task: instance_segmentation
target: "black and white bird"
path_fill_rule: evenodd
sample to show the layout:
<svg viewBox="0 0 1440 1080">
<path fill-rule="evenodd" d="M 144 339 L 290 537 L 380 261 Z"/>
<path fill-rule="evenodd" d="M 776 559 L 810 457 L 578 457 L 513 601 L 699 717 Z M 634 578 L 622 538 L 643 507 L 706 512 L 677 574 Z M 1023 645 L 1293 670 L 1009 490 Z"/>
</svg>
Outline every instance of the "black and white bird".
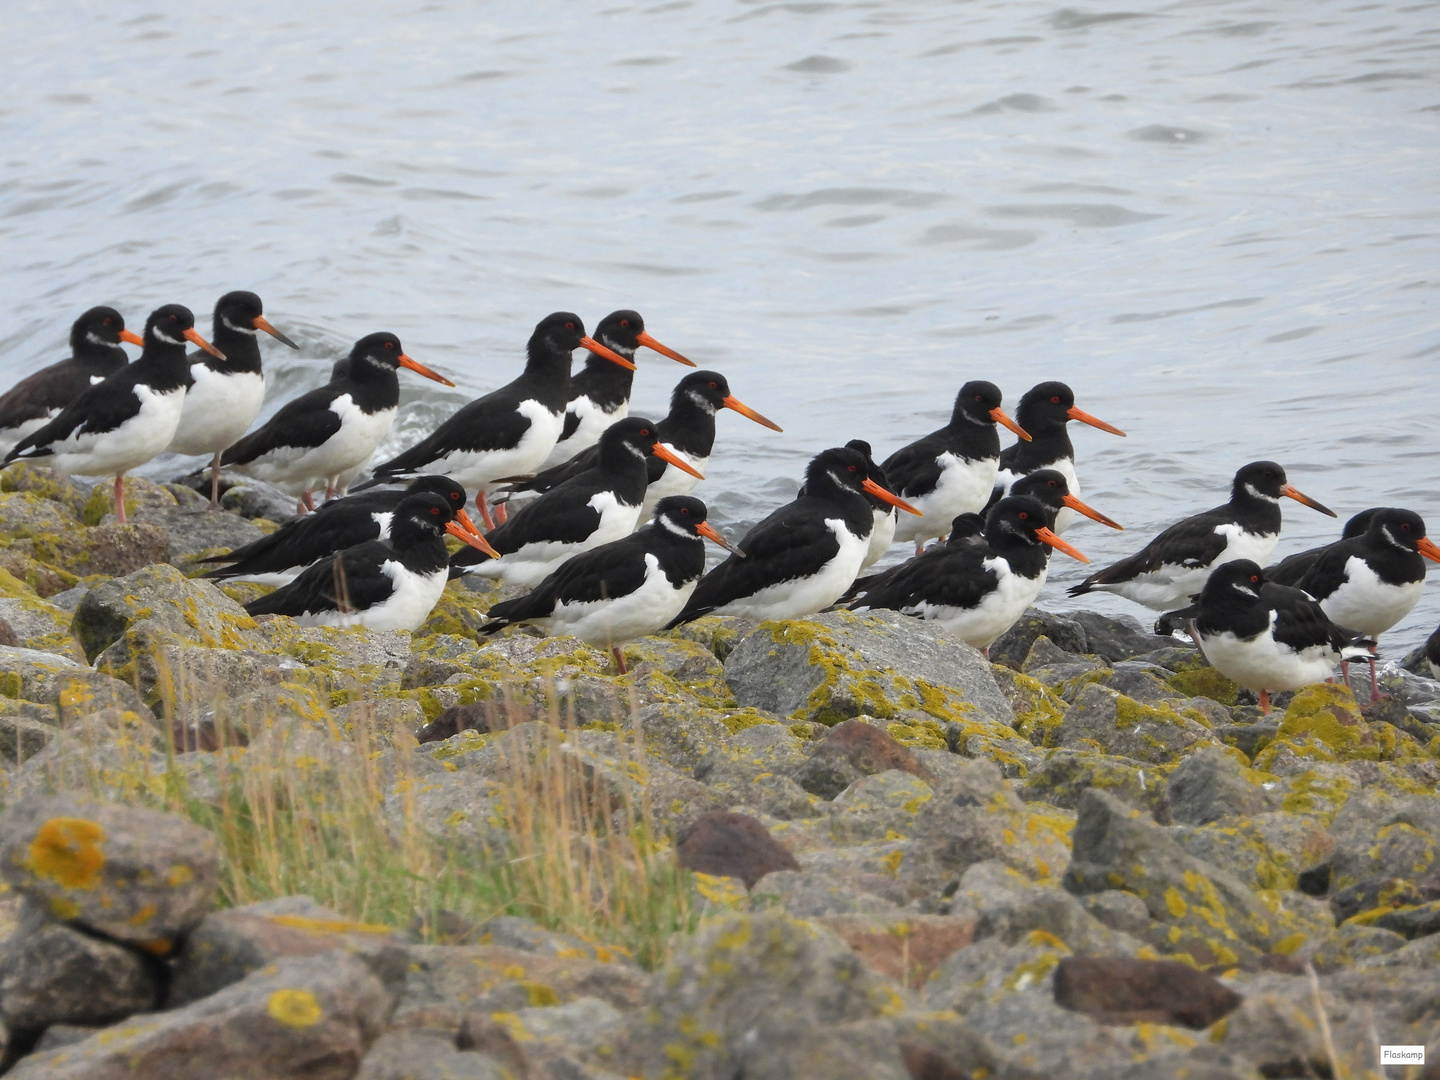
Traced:
<svg viewBox="0 0 1440 1080">
<path fill-rule="evenodd" d="M 394 510 L 387 540 L 369 540 L 345 549 L 309 567 L 292 582 L 245 605 L 249 615 L 286 615 L 307 626 L 363 626 L 373 630 L 416 630 L 437 604 L 448 580 L 448 553 L 444 539 L 447 533 L 484 552 L 488 546 L 482 537 L 462 526 L 449 499 L 429 492 L 406 497 Z"/>
<path fill-rule="evenodd" d="M 643 417 L 630 416 L 606 429 L 599 442 L 596 466 L 568 480 L 520 508 L 513 516 L 487 534 L 487 539 L 502 556 L 498 561 L 484 560 L 462 550 L 456 554 L 451 564 L 462 571 L 504 580 L 507 584 L 528 587 L 536 585 L 567 559 L 634 532 L 648 484 L 647 458 L 655 455 L 684 471 L 693 469 L 658 441 L 657 426 Z"/>
<path fill-rule="evenodd" d="M 1424 655 L 1430 671 L 1432 678 L 1440 680 L 1440 626 L 1427 639 L 1424 648 Z"/>
<path fill-rule="evenodd" d="M 919 509 L 920 515 L 898 520 L 894 540 L 915 543 L 918 550 L 928 540 L 946 535 L 957 514 L 982 511 L 990 497 L 999 468 L 1000 444 L 996 424 L 1003 424 L 1024 441 L 1031 436 L 1001 409 L 1002 393 L 992 382 L 979 380 L 966 383 L 957 394 L 949 424 L 893 453 L 881 465 L 896 493 Z"/>
<path fill-rule="evenodd" d="M 553 449 L 539 467 L 542 471 L 562 464 L 596 444 L 601 434 L 607 427 L 628 415 L 635 369 L 620 367 L 599 354 L 587 352 L 581 370 L 573 375 L 561 433 Z M 695 367 L 694 362 L 660 342 L 646 331 L 644 322 L 638 312 L 626 309 L 613 312 L 597 324 L 593 336 L 610 350 L 633 362 L 640 346 L 644 346 L 686 366 Z"/>
<path fill-rule="evenodd" d="M 1334 518 L 1335 513 L 1289 485 L 1283 467 L 1271 461 L 1259 461 L 1242 466 L 1233 479 L 1230 502 L 1185 519 L 1164 530 L 1140 551 L 1093 574 L 1067 592 L 1074 597 L 1098 590 L 1112 592 L 1161 612 L 1175 607 L 1200 591 L 1212 571 L 1221 564 L 1241 558 L 1263 563 L 1275 549 L 1281 526 L 1280 497 L 1289 497 Z"/>
<path fill-rule="evenodd" d="M 1338 662 L 1369 657 L 1375 643 L 1357 632 L 1336 625 L 1326 614 L 1319 603 L 1302 590 L 1268 582 L 1258 562 L 1238 558 L 1216 568 L 1202 587 L 1195 617 L 1187 626 L 1208 662 L 1229 679 L 1258 693 L 1263 714 L 1270 714 L 1269 693 L 1295 689 L 1331 678 Z"/>
<path fill-rule="evenodd" d="M 709 615 L 743 615 L 759 619 L 795 619 L 819 612 L 835 602 L 855 580 L 867 551 L 874 518 L 863 493 L 872 493 L 915 515 L 919 511 L 869 478 L 864 456 L 855 450 L 841 447 L 823 451 L 808 464 L 801 493 L 750 529 L 738 543 L 746 557 L 732 556 L 707 573 L 671 626 Z"/>
<path fill-rule="evenodd" d="M 274 532 L 223 555 L 216 555 L 200 561 L 211 563 L 229 563 L 208 572 L 204 577 L 215 580 L 240 579 L 277 586 L 289 583 L 307 567 L 340 550 L 373 539 L 387 540 L 395 509 L 406 497 L 427 492 L 441 495 L 450 503 L 461 526 L 472 532 L 476 531 L 465 511 L 467 498 L 464 489 L 450 477 L 428 476 L 418 478 L 404 489 L 374 489 L 324 504 L 316 512 L 291 519 Z"/>
<path fill-rule="evenodd" d="M 1264 568 L 1267 580 L 1279 585 L 1296 586 L 1315 563 L 1333 545 L 1333 541 L 1288 556 L 1276 563 Z M 1372 518 L 1381 508 L 1373 507 L 1362 511 L 1348 520 L 1342 530 L 1341 541 L 1362 536 L 1366 531 Z"/>
<path fill-rule="evenodd" d="M 872 510 L 873 524 L 866 555 L 862 563 L 861 571 L 866 570 L 880 560 L 893 544 L 899 516 L 898 509 L 879 497 L 866 492 L 865 497 Z M 884 470 L 874 462 L 871 445 L 865 440 L 856 439 L 846 442 L 846 447 L 860 452 L 865 458 L 869 476 L 882 487 L 890 490 L 890 482 Z"/>
<path fill-rule="evenodd" d="M 386 331 L 365 336 L 353 345 L 344 375 L 283 405 L 265 424 L 222 452 L 222 464 L 264 480 L 300 497 L 299 513 L 314 509 L 313 490 L 324 483 L 329 497 L 334 495 L 333 479 L 369 459 L 395 420 L 399 401 L 398 368 L 403 367 L 450 387 L 455 384 L 406 355 L 397 336 Z"/>
<path fill-rule="evenodd" d="M 494 528 L 486 494 L 498 481 L 532 473 L 546 460 L 562 432 L 570 396 L 572 352 L 582 347 L 623 368 L 634 370 L 633 362 L 587 336 L 581 318 L 567 311 L 551 314 L 538 323 L 527 344 L 527 362 L 523 373 L 509 384 L 462 407 L 419 443 L 373 469 L 374 479 L 360 487 L 424 473 L 450 475 L 474 493 L 485 528 Z"/>
<path fill-rule="evenodd" d="M 995 505 L 987 516 L 983 544 L 960 543 L 933 547 L 914 557 L 884 582 L 869 588 L 848 606 L 858 612 L 887 608 L 930 621 L 988 655 L 988 647 L 1015 623 L 1040 592 L 1047 577 L 1050 547 L 1086 563 L 1088 558 L 1049 529 L 1051 511 L 1038 500 L 1027 496 L 1008 496 Z"/>
<path fill-rule="evenodd" d="M 912 565 L 950 548 L 985 545 L 986 518 L 972 512 L 954 518 L 950 534 L 942 543 L 928 547 L 904 563 L 857 580 L 841 600 L 850 604 L 871 592 L 889 588 L 889 583 L 902 575 L 924 574 Z M 1057 515 L 1067 508 L 1113 528 L 1122 529 L 1120 525 L 1088 505 L 1069 492 L 1067 479 L 1056 469 L 1042 469 L 1022 476 L 1014 484 L 1011 497 L 1028 497 L 1041 504 L 1046 513 L 1044 524 L 1053 531 Z M 924 567 L 941 565 L 926 562 Z"/>
<path fill-rule="evenodd" d="M 141 357 L 81 393 L 54 418 L 13 446 L 4 461 L 35 460 L 69 475 L 113 476 L 117 521 L 127 523 L 123 494 L 125 473 L 151 460 L 169 445 L 180 420 L 185 392 L 190 382 L 189 363 L 185 350 L 187 340 L 223 360 L 223 354 L 197 333 L 192 312 L 181 305 L 166 305 L 153 312 L 146 323 Z"/>
<path fill-rule="evenodd" d="M 492 635 L 507 626 L 525 623 L 541 625 L 552 635 L 572 635 L 593 646 L 610 650 L 622 675 L 627 671 L 620 644 L 658 631 L 683 609 L 705 569 L 704 538 L 712 541 L 741 558 L 745 554 L 708 524 L 706 504 L 691 496 L 670 496 L 660 501 L 650 522 L 634 533 L 571 558 L 526 595 L 494 605 L 480 632 Z"/>
<path fill-rule="evenodd" d="M 121 342 L 142 345 L 143 339 L 126 328 L 121 314 L 112 307 L 98 306 L 88 310 L 73 323 L 69 339 L 71 354 L 69 358 L 47 366 L 19 381 L 0 398 L 0 451 L 7 451 L 22 439 L 41 428 L 82 392 L 124 367 L 129 362 Z"/>
<path fill-rule="evenodd" d="M 261 410 L 265 395 L 265 382 L 257 334 L 261 330 L 293 349 L 299 347 L 265 319 L 261 299 L 254 292 L 234 291 L 223 295 L 214 307 L 211 342 L 224 353 L 224 361 L 203 352 L 191 353 L 191 385 L 186 393 L 180 422 L 169 450 L 184 455 L 211 454 L 211 510 L 218 509 L 221 453 L 244 435 Z"/>
<path fill-rule="evenodd" d="M 1411 510 L 1379 507 L 1371 516 L 1363 535 L 1338 541 L 1327 548 L 1300 579 L 1296 586 L 1314 598 L 1332 621 L 1376 640 L 1406 617 L 1422 597 L 1428 561 L 1440 562 L 1440 547 L 1428 538 L 1423 518 Z M 1380 697 L 1373 654 L 1369 658 L 1372 701 Z"/>
<path fill-rule="evenodd" d="M 655 425 L 659 441 L 669 452 L 694 469 L 695 473 L 670 467 L 668 459 L 653 455 L 648 462 L 649 482 L 637 524 L 648 522 L 660 498 L 691 493 L 698 481 L 697 474 L 704 470 L 713 449 L 716 431 L 715 414 L 721 409 L 730 409 L 772 430 L 781 431 L 780 427 L 734 397 L 724 376 L 714 371 L 698 370 L 683 377 L 672 393 L 669 414 Z M 559 466 L 546 470 L 529 480 L 517 482 L 501 489 L 508 494 L 528 491 L 545 492 L 570 478 L 594 467 L 598 459 L 598 446 L 581 453 Z"/>
<path fill-rule="evenodd" d="M 995 487 L 991 499 L 992 504 L 1005 495 L 1013 493 L 1012 486 L 1018 478 L 1040 469 L 1055 469 L 1064 475 L 1070 494 L 1080 496 L 1081 490 L 1074 462 L 1074 448 L 1068 433 L 1068 423 L 1073 420 L 1122 437 L 1126 433 L 1076 407 L 1072 389 L 1064 382 L 1048 381 L 1031 388 L 1021 399 L 1015 414 L 1016 421 L 1030 436 L 1030 441 L 1020 440 L 1001 452 Z M 1077 512 L 1064 507 L 1052 528 L 1058 534 L 1063 534 L 1074 522 Z"/>
</svg>

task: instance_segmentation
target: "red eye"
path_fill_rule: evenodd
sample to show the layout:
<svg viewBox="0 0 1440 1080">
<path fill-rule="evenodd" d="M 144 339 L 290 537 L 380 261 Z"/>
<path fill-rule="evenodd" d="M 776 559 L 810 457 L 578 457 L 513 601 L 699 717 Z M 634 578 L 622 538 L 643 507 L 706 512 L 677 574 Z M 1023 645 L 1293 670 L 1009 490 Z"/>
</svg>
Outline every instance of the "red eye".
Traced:
<svg viewBox="0 0 1440 1080">
<path fill-rule="evenodd" d="M 646 436 L 650 435 L 650 429 L 641 429 L 639 435 Z"/>
<path fill-rule="evenodd" d="M 979 402 L 983 400 L 981 395 L 976 395 L 975 397 L 975 401 Z"/>
<path fill-rule="evenodd" d="M 174 314 L 169 316 L 170 321 L 174 322 L 178 322 L 178 316 Z"/>
<path fill-rule="evenodd" d="M 103 325 L 107 326 L 111 326 L 113 323 L 112 319 L 106 317 L 103 321 Z"/>
<path fill-rule="evenodd" d="M 848 466 L 848 471 L 853 472 L 858 471 L 855 465 Z"/>
<path fill-rule="evenodd" d="M 1018 518 L 1021 520 L 1028 520 L 1028 513 L 1023 511 L 1018 513 Z"/>
<path fill-rule="evenodd" d="M 1250 579 L 1252 583 L 1258 583 L 1258 575 L 1251 575 Z"/>
<path fill-rule="evenodd" d="M 432 507 L 430 513 L 431 511 L 432 516 L 438 516 L 440 509 Z"/>
<path fill-rule="evenodd" d="M 681 512 L 683 516 L 687 516 L 690 514 L 689 513 L 688 509 L 682 508 Z"/>
<path fill-rule="evenodd" d="M 708 384 L 710 389 L 718 389 L 718 383 L 712 381 Z"/>
<path fill-rule="evenodd" d="M 1057 396 L 1052 396 L 1051 401 L 1056 404 L 1060 403 L 1061 399 Z"/>
<path fill-rule="evenodd" d="M 630 321 L 627 319 L 622 319 L 620 322 L 620 326 L 623 328 L 628 328 L 630 325 Z"/>
<path fill-rule="evenodd" d="M 1410 530 L 1410 526 L 1406 523 L 1401 526 L 1403 530 L 1408 531 Z"/>
<path fill-rule="evenodd" d="M 572 322 L 567 322 L 565 325 L 565 329 L 574 331 L 576 325 Z"/>
</svg>

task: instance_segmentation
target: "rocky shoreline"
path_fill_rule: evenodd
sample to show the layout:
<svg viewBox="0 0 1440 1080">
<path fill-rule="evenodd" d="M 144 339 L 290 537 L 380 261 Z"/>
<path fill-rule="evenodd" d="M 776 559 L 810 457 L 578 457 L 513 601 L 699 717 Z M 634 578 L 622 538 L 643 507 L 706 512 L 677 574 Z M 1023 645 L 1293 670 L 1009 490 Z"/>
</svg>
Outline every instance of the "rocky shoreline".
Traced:
<svg viewBox="0 0 1440 1080">
<path fill-rule="evenodd" d="M 284 619 L 252 620 L 240 606 L 258 587 L 193 581 L 197 559 L 262 535 L 289 507 L 259 484 L 229 489 L 221 515 L 185 486 L 131 482 L 128 526 L 113 525 L 107 495 L 22 464 L 0 472 L 0 876 L 9 937 L 0 953 L 6 1076 L 24 1077 L 486 1078 L 1079 1078 L 1440 1077 L 1440 684 L 1400 668 L 1383 678 L 1391 699 L 1358 703 L 1347 688 L 1321 685 L 1279 698 L 1269 718 L 1180 639 L 1154 637 L 1135 620 L 1031 610 L 985 657 L 918 621 L 836 612 L 779 624 L 711 617 L 625 647 L 630 674 L 614 677 L 602 651 L 519 629 L 478 645 L 473 631 L 501 593 L 456 582 L 416 635 L 303 629 Z M 1379 1044 L 1426 1044 L 1431 1071 L 1380 1070 Z"/>
</svg>

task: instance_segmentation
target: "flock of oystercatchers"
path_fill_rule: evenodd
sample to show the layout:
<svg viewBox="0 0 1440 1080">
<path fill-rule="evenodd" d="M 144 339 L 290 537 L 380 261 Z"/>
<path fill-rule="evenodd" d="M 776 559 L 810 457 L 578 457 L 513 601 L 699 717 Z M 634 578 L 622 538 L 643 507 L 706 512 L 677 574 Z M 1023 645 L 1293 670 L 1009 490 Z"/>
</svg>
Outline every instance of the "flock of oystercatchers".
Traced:
<svg viewBox="0 0 1440 1080">
<path fill-rule="evenodd" d="M 1079 409 L 1065 383 L 1044 382 L 1024 394 L 1012 420 L 994 383 L 972 380 L 960 388 L 949 423 L 875 463 L 870 445 L 859 439 L 814 456 L 797 496 L 731 543 L 707 521 L 706 504 L 691 495 L 713 449 L 718 411 L 731 410 L 777 432 L 780 427 L 734 397 L 723 374 L 695 369 L 675 387 L 668 416 L 658 422 L 628 415 L 636 352 L 644 347 L 693 368 L 693 362 L 655 339 L 634 310 L 614 311 L 588 336 L 578 315 L 560 311 L 541 320 L 528 341 L 525 370 L 510 383 L 462 407 L 418 444 L 369 470 L 372 477 L 347 494 L 394 423 L 399 401 L 399 367 L 454 385 L 407 355 L 393 333 L 361 337 L 324 386 L 291 400 L 252 432 L 265 392 L 258 332 L 298 347 L 265 319 L 258 295 L 232 291 L 216 303 L 210 342 L 197 332 L 191 310 L 176 304 L 157 308 L 137 337 L 111 307 L 92 308 L 73 324 L 70 358 L 29 376 L 0 398 L 0 438 L 6 461 L 33 460 L 67 473 L 114 478 L 117 520 L 125 522 L 124 475 L 165 451 L 211 457 L 211 509 L 218 509 L 221 468 L 256 476 L 298 497 L 297 516 L 273 533 L 220 557 L 208 578 L 256 580 L 279 587 L 246 605 L 251 614 L 284 614 L 307 624 L 415 630 L 429 616 L 450 577 L 478 573 L 530 591 L 492 606 L 484 634 L 528 622 L 609 650 L 624 673 L 623 642 L 711 614 L 793 620 L 841 603 L 856 611 L 887 609 L 932 621 L 984 651 L 1021 616 L 1045 583 L 1051 549 L 1090 561 L 1060 536 L 1081 516 L 1122 528 L 1081 500 L 1068 424 L 1074 420 L 1123 437 L 1125 433 Z M 1350 520 L 1340 540 L 1262 569 L 1278 545 L 1283 496 L 1336 516 L 1293 487 L 1279 464 L 1257 460 L 1235 473 L 1229 502 L 1167 528 L 1135 554 L 1090 575 L 1068 592 L 1110 591 L 1161 612 L 1157 633 L 1184 627 L 1217 669 L 1270 704 L 1268 695 L 1332 677 L 1338 665 L 1365 658 L 1376 697 L 1375 641 L 1407 615 L 1422 594 L 1427 560 L 1440 561 L 1419 515 L 1407 510 L 1375 507 Z M 880 573 L 860 576 L 895 543 L 914 543 L 915 557 Z M 706 574 L 704 540 L 726 548 L 729 557 Z M 1440 678 L 1439 629 L 1427 651 Z M 584 369 L 572 377 L 572 353 L 587 349 Z M 485 532 L 466 512 L 471 491 Z M 999 425 L 1019 439 L 1002 452 Z M 132 364 L 121 346 L 128 342 L 143 350 Z M 467 545 L 450 554 L 447 534 Z"/>
</svg>

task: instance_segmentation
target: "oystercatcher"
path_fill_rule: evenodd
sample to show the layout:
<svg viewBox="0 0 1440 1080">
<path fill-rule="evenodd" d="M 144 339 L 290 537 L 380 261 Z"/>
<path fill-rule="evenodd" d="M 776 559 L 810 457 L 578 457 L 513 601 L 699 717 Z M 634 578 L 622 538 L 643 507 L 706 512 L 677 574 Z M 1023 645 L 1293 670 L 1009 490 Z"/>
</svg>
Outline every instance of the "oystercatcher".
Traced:
<svg viewBox="0 0 1440 1080">
<path fill-rule="evenodd" d="M 143 345 L 143 338 L 126 329 L 120 312 L 105 306 L 97 306 L 85 312 L 73 323 L 70 334 L 70 358 L 47 366 L 21 380 L 0 398 L 0 448 L 7 451 L 22 439 L 42 427 L 82 392 L 125 366 L 129 360 L 120 342 Z"/>
<path fill-rule="evenodd" d="M 898 515 L 898 510 L 880 497 L 864 492 L 866 500 L 871 507 L 873 523 L 866 554 L 860 570 L 867 569 L 882 558 L 894 541 Z M 871 444 L 864 440 L 856 439 L 846 442 L 846 447 L 855 450 L 864 456 L 869 477 L 883 488 L 890 489 L 890 481 L 882 468 L 874 462 Z"/>
<path fill-rule="evenodd" d="M 1263 714 L 1270 713 L 1269 693 L 1294 689 L 1330 678 L 1339 661 L 1371 657 L 1374 642 L 1351 630 L 1335 625 L 1318 602 L 1301 590 L 1269 582 L 1259 564 L 1249 559 L 1236 559 L 1214 568 L 1201 590 L 1195 618 L 1188 625 L 1198 646 L 1210 664 L 1232 681 L 1258 692 Z"/>
<path fill-rule="evenodd" d="M 180 420 L 185 392 L 190 380 L 185 344 L 187 340 L 222 360 L 224 355 L 195 331 L 193 313 L 182 305 L 166 305 L 153 312 L 146 324 L 141 357 L 81 393 L 54 418 L 15 445 L 4 458 L 6 462 L 19 459 L 40 460 L 66 474 L 113 476 L 117 521 L 126 524 L 123 473 L 149 461 L 169 445 Z"/>
<path fill-rule="evenodd" d="M 1410 510 L 1378 507 L 1371 516 L 1363 535 L 1337 541 L 1322 552 L 1296 586 L 1314 598 L 1332 621 L 1376 640 L 1408 615 L 1422 595 L 1426 576 L 1426 559 L 1440 563 L 1440 547 L 1428 538 L 1422 517 Z M 1379 698 L 1374 656 L 1369 656 L 1372 701 Z"/>
<path fill-rule="evenodd" d="M 488 546 L 482 537 L 461 525 L 449 499 L 429 491 L 404 498 L 394 510 L 388 540 L 370 540 L 351 546 L 309 567 L 292 582 L 245 605 L 249 615 L 286 615 L 307 626 L 364 626 L 374 630 L 415 630 L 429 617 L 448 580 L 448 558 L 444 538 L 447 533 L 484 552 Z"/>
<path fill-rule="evenodd" d="M 1440 626 L 1427 639 L 1424 648 L 1424 653 L 1432 678 L 1440 679 Z"/>
<path fill-rule="evenodd" d="M 1318 559 L 1333 546 L 1334 541 L 1290 555 L 1276 563 L 1264 568 L 1267 580 L 1279 585 L 1296 586 Z M 1360 512 L 1347 521 L 1342 531 L 1341 540 L 1346 540 L 1361 536 L 1365 533 L 1372 518 L 1382 508 L 1372 507 Z"/>
<path fill-rule="evenodd" d="M 1005 495 L 1014 493 L 1011 487 L 1016 479 L 1039 469 L 1055 469 L 1064 475 L 1070 493 L 1078 497 L 1081 491 L 1074 463 L 1074 449 L 1068 433 L 1068 422 L 1074 420 L 1122 437 L 1124 432 L 1076 407 L 1072 389 L 1064 382 L 1048 381 L 1031 388 L 1021 399 L 1015 414 L 1016 421 L 1031 437 L 1030 441 L 1021 440 L 1002 451 L 994 490 L 991 499 L 992 504 Z M 1052 529 L 1061 535 L 1073 524 L 1076 513 L 1063 507 Z"/>
<path fill-rule="evenodd" d="M 1048 528 L 1051 511 L 1036 498 L 1011 496 L 1001 500 L 987 515 L 983 546 L 966 543 L 933 547 L 908 562 L 890 580 L 871 588 L 849 605 L 852 611 L 890 609 L 931 621 L 988 655 L 988 647 L 1018 619 L 1039 594 L 1048 573 L 1049 548 L 1053 547 L 1085 563 L 1090 560 Z"/>
<path fill-rule="evenodd" d="M 647 488 L 647 457 L 654 455 L 686 472 L 695 470 L 658 441 L 657 426 L 645 418 L 632 416 L 613 424 L 601 434 L 595 467 L 564 482 L 518 510 L 511 518 L 486 535 L 502 558 L 490 563 L 461 550 L 451 563 L 459 570 L 502 579 L 511 585 L 534 586 L 567 559 L 633 532 Z"/>
<path fill-rule="evenodd" d="M 989 381 L 971 381 L 962 386 L 956 398 L 949 424 L 895 452 L 882 463 L 882 469 L 898 495 L 916 505 L 921 515 L 897 521 L 895 541 L 914 541 L 918 551 L 927 540 L 945 535 L 954 517 L 962 513 L 982 511 L 989 499 L 999 467 L 1000 447 L 996 424 L 1003 424 L 1027 442 L 1031 436 L 1002 410 L 1000 389 Z"/>
<path fill-rule="evenodd" d="M 657 436 L 666 449 L 696 470 L 703 470 L 712 451 L 716 429 L 715 414 L 721 408 L 730 409 L 776 431 L 783 429 L 734 397 L 724 376 L 712 371 L 699 370 L 686 375 L 672 392 L 669 414 L 656 425 Z M 652 457 L 647 461 L 649 482 L 637 524 L 647 522 L 660 498 L 678 494 L 688 494 L 698 482 L 694 475 L 669 467 L 666 459 Z M 514 482 L 501 489 L 506 497 L 526 491 L 545 492 L 570 478 L 594 467 L 598 459 L 598 448 L 590 448 L 558 466 L 546 470 L 531 479 Z"/>
<path fill-rule="evenodd" d="M 572 377 L 562 431 L 554 447 L 539 468 L 544 470 L 560 465 L 594 445 L 605 428 L 628 415 L 633 381 L 633 369 L 619 367 L 608 359 L 588 351 L 582 369 Z M 626 309 L 613 312 L 597 324 L 593 337 L 611 350 L 633 362 L 639 347 L 644 346 L 689 367 L 695 367 L 694 362 L 659 342 L 645 330 L 645 324 L 638 312 Z"/>
<path fill-rule="evenodd" d="M 711 540 L 740 558 L 745 552 L 729 542 L 708 523 L 705 503 L 691 496 L 672 496 L 661 499 L 650 522 L 634 533 L 572 557 L 526 595 L 494 605 L 480 632 L 492 635 L 507 626 L 523 623 L 539 624 L 555 635 L 571 634 L 590 645 L 611 651 L 621 675 L 627 671 L 620 644 L 656 632 L 681 611 L 704 571 L 703 538 Z"/>
<path fill-rule="evenodd" d="M 738 544 L 747 557 L 732 556 L 705 575 L 681 612 L 668 625 L 673 626 L 708 615 L 744 615 L 760 619 L 794 619 L 815 613 L 835 602 L 853 583 L 867 551 L 874 518 L 863 493 L 875 494 L 915 516 L 920 511 L 885 489 L 868 476 L 864 457 L 857 450 L 841 447 L 823 451 L 808 464 L 801 494 L 750 529 Z"/>
<path fill-rule="evenodd" d="M 331 479 L 366 461 L 392 426 L 399 403 L 398 369 L 402 366 L 450 387 L 455 384 L 406 355 L 396 335 L 384 331 L 365 336 L 353 345 L 344 375 L 285 404 L 269 421 L 224 451 L 221 462 L 300 495 L 299 513 L 314 509 L 313 489 L 326 482 L 329 495 L 334 495 Z"/>
<path fill-rule="evenodd" d="M 540 320 L 527 344 L 527 364 L 521 376 L 505 386 L 462 407 L 420 443 L 373 469 L 374 479 L 357 488 L 423 472 L 450 475 L 475 492 L 475 500 L 486 529 L 494 528 L 485 493 L 497 480 L 531 473 L 545 460 L 563 430 L 565 413 L 570 397 L 572 352 L 581 346 L 623 368 L 634 370 L 634 363 L 587 336 L 579 316 L 561 311 Z"/>
<path fill-rule="evenodd" d="M 1097 589 L 1112 592 L 1162 612 L 1198 592 L 1216 566 L 1239 558 L 1264 561 L 1275 549 L 1281 525 L 1280 497 L 1289 497 L 1334 518 L 1334 512 L 1299 492 L 1287 482 L 1284 469 L 1274 462 L 1262 461 L 1246 464 L 1234 475 L 1230 502 L 1186 519 L 1164 530 L 1139 552 L 1093 574 L 1067 592 L 1076 597 Z"/>
<path fill-rule="evenodd" d="M 417 479 L 403 489 L 377 489 L 326 503 L 315 512 L 291 519 L 272 533 L 226 554 L 213 556 L 200 561 L 230 563 L 203 575 L 214 580 L 243 579 L 276 586 L 292 581 L 302 570 L 335 552 L 371 539 L 387 540 L 395 509 L 408 496 L 428 492 L 441 495 L 449 502 L 463 528 L 476 531 L 465 512 L 466 492 L 448 476 L 425 476 Z"/>
<path fill-rule="evenodd" d="M 260 298 L 253 292 L 235 290 L 221 297 L 214 308 L 211 340 L 225 355 L 223 362 L 202 352 L 191 355 L 191 385 L 186 393 L 180 423 L 169 450 L 186 455 L 211 454 L 211 510 L 218 509 L 221 453 L 245 434 L 263 405 L 266 388 L 256 331 L 263 331 L 295 350 L 299 346 L 267 321 Z"/>
</svg>

